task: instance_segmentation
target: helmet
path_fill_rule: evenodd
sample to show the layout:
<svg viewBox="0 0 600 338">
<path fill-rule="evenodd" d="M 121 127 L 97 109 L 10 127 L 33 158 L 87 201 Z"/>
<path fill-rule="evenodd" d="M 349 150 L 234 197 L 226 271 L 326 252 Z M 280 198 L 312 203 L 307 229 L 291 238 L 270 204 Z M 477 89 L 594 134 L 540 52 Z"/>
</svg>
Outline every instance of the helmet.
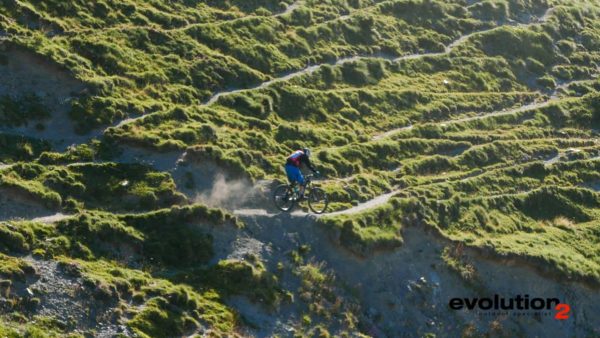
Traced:
<svg viewBox="0 0 600 338">
<path fill-rule="evenodd" d="M 308 148 L 303 148 L 302 150 L 307 157 L 310 157 L 311 153 L 310 149 Z"/>
</svg>

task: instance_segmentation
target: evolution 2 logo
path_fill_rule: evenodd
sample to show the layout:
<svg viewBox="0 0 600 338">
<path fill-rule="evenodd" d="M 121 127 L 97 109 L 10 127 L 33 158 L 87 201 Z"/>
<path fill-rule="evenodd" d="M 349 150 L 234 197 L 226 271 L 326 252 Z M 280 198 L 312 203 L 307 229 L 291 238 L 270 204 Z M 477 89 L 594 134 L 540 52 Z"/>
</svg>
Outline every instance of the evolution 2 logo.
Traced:
<svg viewBox="0 0 600 338">
<path fill-rule="evenodd" d="M 552 316 L 557 320 L 566 320 L 569 318 L 571 309 L 569 305 L 561 302 L 558 298 L 530 298 L 529 295 L 519 295 L 509 298 L 502 297 L 496 294 L 490 298 L 454 298 L 450 299 L 449 304 L 450 309 L 455 310 L 472 310 L 477 311 L 481 315 L 496 315 L 505 314 L 517 316 L 537 315 L 540 316 Z"/>
</svg>

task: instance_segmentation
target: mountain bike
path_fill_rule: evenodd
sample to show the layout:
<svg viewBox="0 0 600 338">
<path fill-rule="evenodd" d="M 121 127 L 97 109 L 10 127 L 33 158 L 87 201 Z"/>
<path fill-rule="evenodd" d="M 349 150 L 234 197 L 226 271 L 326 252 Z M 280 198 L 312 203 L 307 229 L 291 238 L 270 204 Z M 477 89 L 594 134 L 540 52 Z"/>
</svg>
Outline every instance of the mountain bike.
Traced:
<svg viewBox="0 0 600 338">
<path fill-rule="evenodd" d="M 317 214 L 321 214 L 326 211 L 328 204 L 328 197 L 324 190 L 313 184 L 314 175 L 305 175 L 305 189 L 303 199 L 299 195 L 299 190 L 296 182 L 293 184 L 284 184 L 280 185 L 274 190 L 273 197 L 274 202 L 277 208 L 282 211 L 287 212 L 291 211 L 297 203 L 303 200 L 307 200 L 310 210 Z"/>
</svg>

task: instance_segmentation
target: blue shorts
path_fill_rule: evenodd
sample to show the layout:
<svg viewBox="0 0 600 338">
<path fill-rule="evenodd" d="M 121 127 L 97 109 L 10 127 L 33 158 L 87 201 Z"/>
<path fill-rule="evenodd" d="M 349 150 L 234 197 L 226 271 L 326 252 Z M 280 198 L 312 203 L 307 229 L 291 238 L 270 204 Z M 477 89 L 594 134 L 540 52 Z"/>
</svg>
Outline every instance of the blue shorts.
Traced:
<svg viewBox="0 0 600 338">
<path fill-rule="evenodd" d="M 295 166 L 290 164 L 285 164 L 285 169 L 288 179 L 290 183 L 298 182 L 300 185 L 304 185 L 305 181 L 303 176 L 299 168 Z"/>
</svg>

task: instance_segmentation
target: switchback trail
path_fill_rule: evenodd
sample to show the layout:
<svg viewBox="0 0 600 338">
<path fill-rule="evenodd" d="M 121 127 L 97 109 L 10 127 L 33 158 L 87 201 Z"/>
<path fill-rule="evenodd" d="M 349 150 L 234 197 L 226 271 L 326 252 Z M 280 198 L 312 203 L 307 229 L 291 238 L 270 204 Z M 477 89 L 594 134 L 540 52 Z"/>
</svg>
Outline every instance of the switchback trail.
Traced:
<svg viewBox="0 0 600 338">
<path fill-rule="evenodd" d="M 250 88 L 236 89 L 226 90 L 219 93 L 215 94 L 201 105 L 206 106 L 215 104 L 221 97 L 233 94 L 263 89 L 280 82 L 288 81 L 301 76 L 313 73 L 326 65 L 339 65 L 363 59 L 385 59 L 394 62 L 419 58 L 440 56 L 449 54 L 458 46 L 470 38 L 475 35 L 482 34 L 507 26 L 524 27 L 531 25 L 544 23 L 550 16 L 554 8 L 549 8 L 542 16 L 531 22 L 527 23 L 510 23 L 463 35 L 445 47 L 444 52 L 418 53 L 397 57 L 377 55 L 359 56 L 352 56 L 341 58 L 335 61 L 308 66 L 298 71 L 288 73 L 272 79 Z M 155 113 L 124 119 L 112 127 L 118 127 L 141 120 Z"/>
<path fill-rule="evenodd" d="M 173 172 L 184 159 L 186 154 L 177 152 L 167 153 L 157 153 L 140 149 L 132 148 L 127 150 L 121 157 L 111 162 L 124 163 L 145 163 L 157 170 Z M 436 122 L 435 124 L 440 126 L 477 120 L 497 116 L 508 115 L 544 107 L 558 100 L 557 94 L 559 90 L 567 87 L 572 83 L 581 83 L 592 80 L 576 80 L 559 85 L 547 101 L 530 103 L 513 109 L 495 111 L 490 113 L 457 119 Z M 399 192 L 400 190 L 396 188 L 390 192 L 382 194 L 348 209 L 333 212 L 324 214 L 333 216 L 349 214 L 353 214 L 380 206 L 388 202 L 390 198 Z M 63 219 L 70 216 L 59 213 L 48 213 L 45 215 L 31 220 L 46 223 L 52 223 Z M 372 140 L 378 140 L 383 138 L 392 136 L 399 132 L 412 129 L 414 125 L 409 126 L 396 129 L 374 136 Z M 266 210 L 256 209 L 243 209 L 235 212 L 239 214 L 259 214 L 274 217 L 276 214 L 269 214 Z M 101 162 L 82 162 L 78 163 L 72 163 L 67 166 L 77 166 L 103 163 Z M 545 165 L 550 165 L 559 160 L 560 154 L 555 157 L 545 160 Z M 0 164 L 0 170 L 9 169 L 12 165 L 4 164 Z M 307 215 L 300 211 L 296 211 L 294 215 Z"/>
</svg>

